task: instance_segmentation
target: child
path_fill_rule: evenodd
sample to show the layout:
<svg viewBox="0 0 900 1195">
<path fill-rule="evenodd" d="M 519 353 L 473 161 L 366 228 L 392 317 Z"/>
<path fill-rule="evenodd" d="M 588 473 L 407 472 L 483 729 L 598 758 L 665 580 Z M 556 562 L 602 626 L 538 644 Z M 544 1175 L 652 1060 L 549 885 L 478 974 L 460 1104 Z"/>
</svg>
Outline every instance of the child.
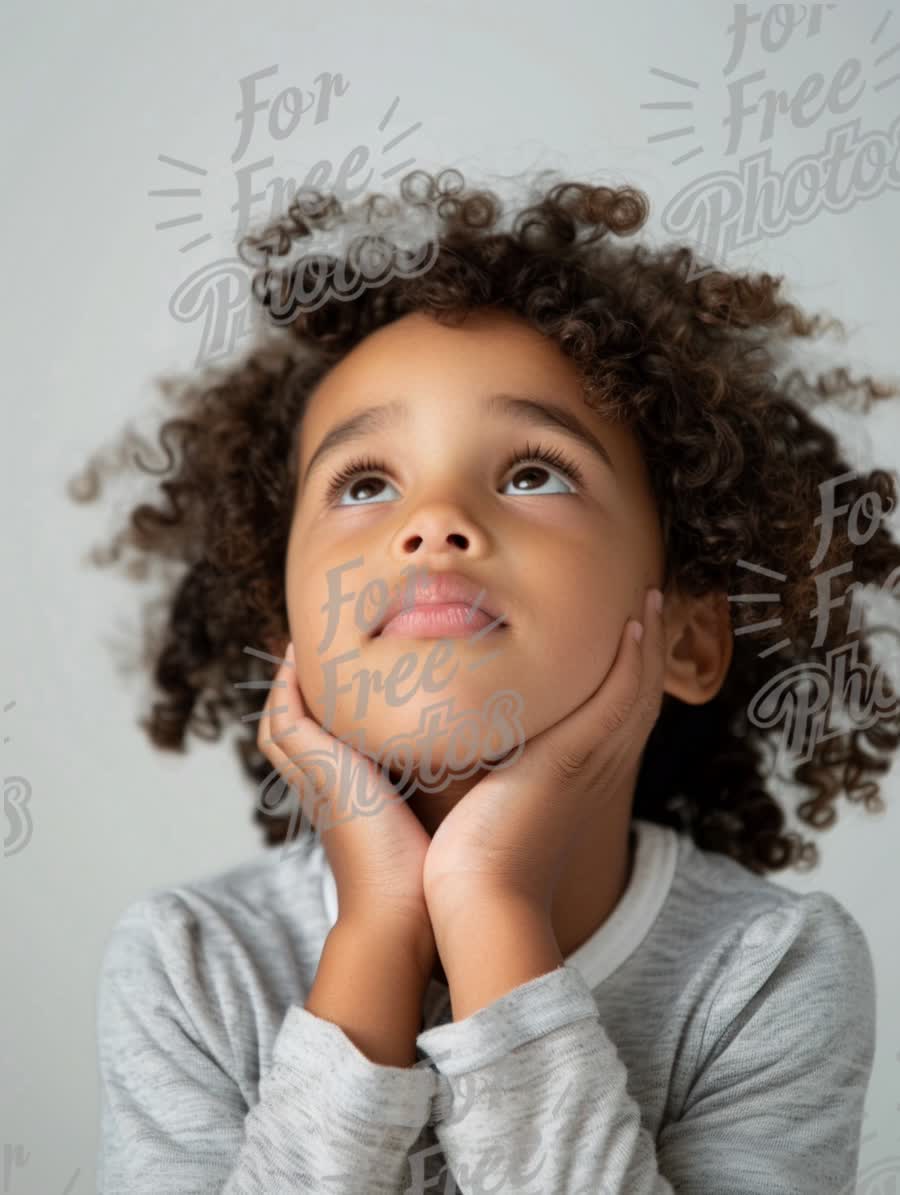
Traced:
<svg viewBox="0 0 900 1195">
<path fill-rule="evenodd" d="M 505 230 L 495 194 L 465 190 L 459 173 L 414 174 L 402 181 L 400 214 L 435 213 L 439 231 L 427 269 L 402 269 L 377 284 L 303 303 L 324 278 L 321 256 L 275 267 L 294 244 L 351 216 L 336 200 L 300 193 L 285 217 L 242 246 L 260 254 L 253 295 L 278 323 L 241 362 L 182 386 L 180 413 L 159 433 L 168 455 L 161 505 L 141 504 L 113 543 L 185 565 L 150 648 L 161 699 L 145 725 L 155 746 L 182 750 L 187 731 L 217 738 L 225 715 L 246 724 L 242 767 L 259 792 L 254 815 L 273 851 L 221 875 L 151 892 L 124 910 L 106 943 L 97 1002 L 102 1107 L 99 1188 L 105 1195 L 413 1191 L 812 1193 L 851 1191 L 875 1043 L 874 968 L 861 926 L 829 893 L 794 894 L 764 874 L 816 861 L 816 846 L 786 827 L 786 792 L 766 790 L 764 750 L 789 730 L 793 782 L 810 790 L 795 814 L 814 831 L 833 824 L 838 795 L 883 811 L 877 784 L 900 740 L 897 711 L 839 732 L 828 719 L 845 705 L 846 685 L 821 685 L 824 668 L 873 666 L 871 632 L 852 597 L 858 582 L 890 587 L 900 553 L 883 522 L 897 495 L 888 471 L 856 475 L 806 407 L 864 385 L 871 399 L 896 393 L 867 380 L 774 373 L 793 337 L 811 337 L 821 325 L 779 296 L 780 278 L 708 270 L 695 277 L 691 251 L 621 245 L 646 222 L 647 201 L 639 191 L 569 183 L 549 188 Z M 798 672 L 820 682 L 811 702 Z"/>
</svg>

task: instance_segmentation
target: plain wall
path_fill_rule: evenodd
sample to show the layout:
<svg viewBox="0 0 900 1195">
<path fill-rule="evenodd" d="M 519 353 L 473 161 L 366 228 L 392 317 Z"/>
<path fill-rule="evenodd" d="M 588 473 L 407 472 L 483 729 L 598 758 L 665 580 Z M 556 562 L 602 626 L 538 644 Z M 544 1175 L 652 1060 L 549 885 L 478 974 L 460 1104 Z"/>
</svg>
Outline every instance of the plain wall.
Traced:
<svg viewBox="0 0 900 1195">
<path fill-rule="evenodd" d="M 64 492 L 67 479 L 129 420 L 151 429 L 161 409 L 152 378 L 196 363 L 202 340 L 201 321 L 177 319 L 169 304 L 190 273 L 234 253 L 236 170 L 272 156 L 252 179 L 258 192 L 278 177 L 301 179 L 318 158 L 339 165 L 357 144 L 369 147 L 374 187 L 394 193 L 398 176 L 381 175 L 405 160 L 430 170 L 457 165 L 469 181 L 503 186 L 501 177 L 551 167 L 575 178 L 638 185 L 651 199 L 650 239 L 672 239 L 662 221 L 667 202 L 715 171 L 737 176 L 743 160 L 768 149 L 775 172 L 821 152 L 831 132 L 858 117 L 860 133 L 889 130 L 900 109 L 899 58 L 879 59 L 898 39 L 898 18 L 873 0 L 822 8 L 822 30 L 796 32 L 781 49 L 761 47 L 755 24 L 741 60 L 726 76 L 733 6 L 719 2 L 565 3 L 344 3 L 333 7 L 284 2 L 22 3 L 6 8 L 2 56 L 4 421 L 0 457 L 5 532 L 0 727 L 4 784 L 30 785 L 31 839 L 0 863 L 3 907 L 2 1189 L 18 1194 L 92 1191 L 98 1126 L 95 1026 L 96 975 L 106 934 L 125 905 L 156 885 L 187 881 L 232 866 L 264 849 L 249 816 L 253 799 L 228 736 L 215 746 L 195 741 L 185 757 L 154 751 L 136 724 L 147 692 L 142 677 L 119 670 L 118 649 L 136 639 L 145 589 L 117 573 L 84 564 L 90 546 L 107 539 L 133 501 L 129 487 L 116 488 L 101 506 L 79 507 Z M 821 354 L 882 378 L 897 376 L 898 197 L 895 183 L 867 196 L 852 191 L 844 210 L 799 211 L 784 227 L 730 250 L 725 265 L 786 274 L 793 299 L 846 321 L 848 341 L 822 341 Z M 860 1173 L 868 1181 L 900 1174 L 896 1156 L 900 981 L 897 945 L 898 774 L 895 767 L 882 785 L 889 812 L 878 818 L 841 802 L 839 825 L 818 838 L 823 862 L 813 874 L 774 876 L 789 889 L 831 891 L 863 925 L 876 961 L 879 1045 L 864 1121 Z M 805 126 L 782 114 L 762 141 L 759 113 L 748 115 L 737 145 L 728 147 L 729 80 L 763 70 L 765 86 L 794 93 L 817 70 L 828 86 L 846 58 L 861 62 L 851 105 L 842 113 L 825 109 Z M 274 139 L 261 111 L 245 154 L 235 162 L 242 78 L 275 65 L 277 72 L 257 84 L 264 100 L 291 85 L 312 89 L 320 72 L 340 72 L 349 87 L 318 126 L 305 114 L 290 138 Z M 900 465 L 900 402 L 868 418 L 831 419 L 862 462 Z M 200 196 L 168 199 L 148 192 L 177 186 L 199 188 Z M 692 109 L 643 107 L 666 100 L 693 103 Z M 179 227 L 156 226 L 193 213 L 201 218 Z M 161 155 L 199 168 L 188 172 L 159 160 Z M 180 248 L 206 232 L 211 238 L 193 250 Z M 690 135 L 653 139 L 692 124 Z M 378 127 L 398 96 L 391 123 Z"/>
</svg>

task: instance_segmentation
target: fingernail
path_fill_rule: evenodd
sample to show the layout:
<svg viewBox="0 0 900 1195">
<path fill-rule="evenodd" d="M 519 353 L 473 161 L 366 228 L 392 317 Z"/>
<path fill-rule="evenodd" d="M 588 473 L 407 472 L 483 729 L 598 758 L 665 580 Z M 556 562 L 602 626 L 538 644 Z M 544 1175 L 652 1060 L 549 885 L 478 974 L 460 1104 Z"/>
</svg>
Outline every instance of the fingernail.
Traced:
<svg viewBox="0 0 900 1195">
<path fill-rule="evenodd" d="M 286 660 L 292 660 L 294 657 L 294 646 L 292 641 L 288 644 L 285 655 Z"/>
<path fill-rule="evenodd" d="M 657 588 L 653 588 L 651 591 L 651 603 L 656 613 L 658 614 L 662 612 L 663 604 L 663 593 Z"/>
</svg>

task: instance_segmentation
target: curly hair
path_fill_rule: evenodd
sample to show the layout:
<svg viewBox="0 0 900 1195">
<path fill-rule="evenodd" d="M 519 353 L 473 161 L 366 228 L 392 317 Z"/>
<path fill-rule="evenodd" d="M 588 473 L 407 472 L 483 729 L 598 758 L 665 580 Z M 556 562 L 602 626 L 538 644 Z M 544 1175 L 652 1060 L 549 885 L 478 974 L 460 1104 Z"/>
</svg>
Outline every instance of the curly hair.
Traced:
<svg viewBox="0 0 900 1195">
<path fill-rule="evenodd" d="M 875 723 L 820 733 L 838 717 L 841 693 L 820 683 L 838 645 L 851 642 L 860 668 L 871 668 L 874 631 L 854 607 L 836 599 L 824 638 L 810 622 L 819 594 L 811 567 L 823 487 L 840 478 L 844 503 L 871 507 L 874 530 L 865 541 L 837 522 L 820 569 L 836 569 L 832 597 L 841 599 L 859 583 L 883 587 L 900 565 L 900 550 L 883 522 L 897 500 L 893 471 L 853 472 L 834 435 L 809 413 L 823 401 L 863 393 L 864 409 L 899 390 L 838 368 L 809 377 L 798 367 L 777 376 L 795 340 L 843 326 L 806 313 L 780 296 L 782 276 L 724 271 L 702 261 L 687 246 L 624 245 L 647 221 L 649 201 L 638 189 L 563 182 L 536 191 L 505 228 L 503 202 L 491 190 L 467 190 L 459 171 L 413 172 L 401 180 L 399 200 L 371 194 L 361 206 L 367 221 L 390 212 L 401 226 L 426 212 L 436 232 L 433 261 L 424 272 L 398 271 L 347 296 L 321 292 L 322 280 L 353 265 L 348 251 L 277 262 L 318 232 L 351 224 L 355 211 L 332 195 L 300 190 L 283 215 L 239 243 L 240 258 L 254 269 L 251 287 L 258 323 L 253 345 L 238 362 L 156 381 L 177 412 L 156 431 L 166 465 L 155 469 L 130 449 L 147 447 L 129 427 L 115 448 L 97 452 L 68 491 L 79 502 L 97 496 L 102 475 L 135 465 L 158 480 L 157 500 L 138 503 L 96 564 L 112 563 L 127 545 L 140 554 L 127 568 L 131 577 L 146 578 L 149 564 L 172 565 L 154 626 L 146 619 L 143 662 L 163 696 L 139 723 L 157 748 L 183 751 L 187 733 L 216 741 L 227 717 L 248 727 L 236 744 L 245 774 L 259 787 L 272 771 L 256 745 L 255 721 L 278 662 L 243 645 L 289 638 L 283 571 L 296 483 L 296 433 L 311 391 L 331 367 L 373 330 L 414 311 L 456 325 L 474 308 L 500 308 L 516 313 L 558 344 L 576 366 L 590 406 L 634 431 L 646 460 L 663 531 L 666 582 L 688 595 L 727 592 L 735 648 L 728 674 L 716 698 L 698 706 L 666 696 L 642 757 L 632 814 L 688 832 L 700 848 L 726 854 L 756 873 L 815 866 L 818 848 L 786 823 L 785 784 L 809 791 L 796 805 L 797 820 L 818 831 L 832 826 L 840 793 L 872 812 L 884 812 L 875 775 L 887 771 L 900 737 L 896 701 Z M 810 720 L 787 777 L 772 762 L 772 728 L 785 708 L 786 678 L 798 686 L 801 674 L 817 678 L 818 720 Z M 269 845 L 288 840 L 290 818 L 256 808 L 253 815 Z M 777 617 L 772 618 L 772 594 L 759 593 L 758 573 L 783 581 Z M 369 240 L 397 266 L 402 251 L 383 237 Z M 881 678 L 884 701 L 894 697 L 889 680 Z"/>
</svg>

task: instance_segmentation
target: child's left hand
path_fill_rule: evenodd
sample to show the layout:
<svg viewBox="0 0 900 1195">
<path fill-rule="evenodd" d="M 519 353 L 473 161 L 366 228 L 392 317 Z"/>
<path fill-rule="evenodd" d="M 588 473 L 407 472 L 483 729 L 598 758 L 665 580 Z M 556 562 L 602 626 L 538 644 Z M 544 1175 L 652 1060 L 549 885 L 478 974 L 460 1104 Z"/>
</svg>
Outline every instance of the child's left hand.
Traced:
<svg viewBox="0 0 900 1195">
<path fill-rule="evenodd" d="M 632 619 L 627 620 L 612 669 L 592 696 L 557 723 L 528 741 L 518 760 L 507 769 L 494 770 L 474 786 L 445 817 L 434 834 L 424 860 L 423 883 L 431 921 L 469 899 L 482 899 L 485 893 L 522 899 L 547 917 L 566 856 L 579 835 L 583 818 L 596 815 L 596 804 L 616 791 L 635 768 L 661 708 L 665 656 L 662 617 L 651 604 L 649 590 L 645 597 L 644 632 L 640 642 L 634 641 Z"/>
</svg>

